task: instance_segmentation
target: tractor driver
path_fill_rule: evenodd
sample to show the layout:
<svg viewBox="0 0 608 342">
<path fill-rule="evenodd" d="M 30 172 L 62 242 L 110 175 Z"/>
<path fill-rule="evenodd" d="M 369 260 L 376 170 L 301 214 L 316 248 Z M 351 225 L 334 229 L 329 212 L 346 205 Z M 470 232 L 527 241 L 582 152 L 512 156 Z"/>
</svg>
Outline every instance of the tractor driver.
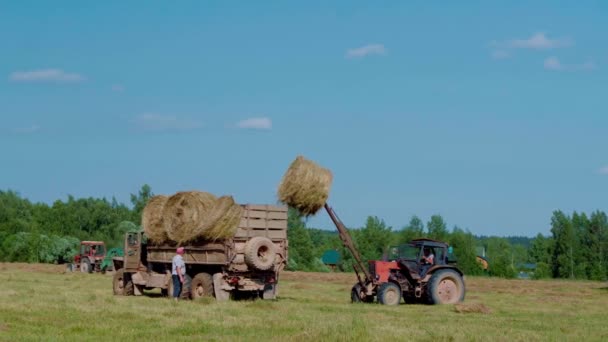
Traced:
<svg viewBox="0 0 608 342">
<path fill-rule="evenodd" d="M 434 263 L 434 255 L 432 252 L 430 247 L 424 247 L 423 252 L 425 254 L 421 257 L 420 276 L 423 278 L 426 274 L 428 270 Z"/>
</svg>

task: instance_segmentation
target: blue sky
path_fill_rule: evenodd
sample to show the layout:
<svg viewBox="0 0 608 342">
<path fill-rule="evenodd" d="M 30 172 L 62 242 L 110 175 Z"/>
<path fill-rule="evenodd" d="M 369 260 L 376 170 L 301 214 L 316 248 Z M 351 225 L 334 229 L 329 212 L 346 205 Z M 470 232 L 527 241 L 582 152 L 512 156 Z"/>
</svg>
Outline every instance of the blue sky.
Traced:
<svg viewBox="0 0 608 342">
<path fill-rule="evenodd" d="M 398 230 L 415 214 L 427 221 L 432 214 L 442 214 L 450 228 L 455 224 L 476 234 L 525 235 L 548 234 L 552 210 L 579 211 L 608 210 L 608 160 L 606 135 L 608 127 L 608 43 L 608 4 L 600 1 L 570 2 L 540 1 L 399 2 L 321 1 L 292 2 L 198 1 L 160 2 L 0 1 L 0 189 L 14 189 L 31 200 L 48 202 L 72 196 L 115 197 L 123 203 L 146 182 L 158 195 L 193 189 L 233 195 L 239 203 L 276 203 L 276 187 L 289 164 L 299 153 L 331 169 L 335 177 L 329 202 L 349 227 L 360 227 L 368 215 L 376 215 Z M 309 226 L 334 229 L 324 211 L 309 220 Z"/>
</svg>

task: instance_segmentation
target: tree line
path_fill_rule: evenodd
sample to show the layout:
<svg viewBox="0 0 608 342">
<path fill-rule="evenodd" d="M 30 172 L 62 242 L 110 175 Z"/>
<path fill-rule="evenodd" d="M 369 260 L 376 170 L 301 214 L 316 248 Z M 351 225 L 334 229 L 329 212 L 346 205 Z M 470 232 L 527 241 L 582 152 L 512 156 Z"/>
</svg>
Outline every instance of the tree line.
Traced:
<svg viewBox="0 0 608 342">
<path fill-rule="evenodd" d="M 356 246 L 364 260 L 381 259 L 389 247 L 405 243 L 415 238 L 425 237 L 447 242 L 453 247 L 455 259 L 462 270 L 469 275 L 484 275 L 513 278 L 521 271 L 529 271 L 532 264 L 533 278 L 563 278 L 604 280 L 608 274 L 608 221 L 604 212 L 596 211 L 589 215 L 575 212 L 571 216 L 557 210 L 551 217 L 551 234 L 547 236 L 540 234 L 533 238 L 517 236 L 502 237 L 490 236 L 478 236 L 456 225 L 449 229 L 446 221 L 440 214 L 432 215 L 426 222 L 414 215 L 407 224 L 397 230 L 389 226 L 380 218 L 373 216 L 367 217 L 364 226 L 348 228 Z M 114 198 L 75 198 L 69 195 L 66 200 L 57 200 L 51 204 L 33 203 L 12 190 L 0 191 L 0 261 L 57 263 L 69 262 L 76 255 L 80 240 L 103 240 L 109 248 L 122 246 L 125 232 L 132 229 L 140 229 L 141 213 L 147 202 L 154 195 L 149 185 L 143 185 L 137 194 L 130 194 L 130 206 L 120 203 Z M 322 262 L 324 252 L 331 250 L 337 251 L 340 259 L 337 271 L 352 272 L 352 255 L 344 248 L 334 227 L 329 230 L 307 226 L 306 220 L 290 207 L 288 218 L 289 258 L 288 270 L 329 271 L 329 267 Z M 489 263 L 489 270 L 482 269 L 478 256 L 484 257 Z"/>
<path fill-rule="evenodd" d="M 110 200 L 103 198 L 75 198 L 69 195 L 66 201 L 57 200 L 50 205 L 43 203 L 34 203 L 22 197 L 15 191 L 0 191 L 0 261 L 25 262 L 58 263 L 70 262 L 78 251 L 80 240 L 99 240 L 105 242 L 107 248 L 122 247 L 124 235 L 127 230 L 139 228 L 141 212 L 152 195 L 151 188 L 145 184 L 137 194 L 131 194 L 131 207 L 118 202 L 114 197 Z"/>
<path fill-rule="evenodd" d="M 464 273 L 470 275 L 483 275 L 514 278 L 521 272 L 534 279 L 555 278 L 606 280 L 608 273 L 608 221 L 604 212 L 596 211 L 588 215 L 575 212 L 569 216 L 560 211 L 555 211 L 551 219 L 551 234 L 547 236 L 539 234 L 532 238 L 517 236 L 502 237 L 492 236 L 478 236 L 456 225 L 451 230 L 441 215 L 432 215 L 426 223 L 415 214 L 406 226 L 396 230 L 388 226 L 382 219 L 372 216 L 368 217 L 363 227 L 348 229 L 358 250 L 364 260 L 381 260 L 389 247 L 405 243 L 416 238 L 429 238 L 446 242 L 453 247 L 455 260 Z M 289 269 L 295 270 L 328 271 L 327 265 L 323 264 L 321 257 L 326 250 L 336 250 L 341 257 L 340 271 L 352 271 L 353 256 L 343 245 L 336 232 L 306 227 L 306 220 L 295 211 L 290 209 L 288 237 L 290 242 Z M 480 257 L 489 262 L 489 269 L 483 269 Z"/>
</svg>

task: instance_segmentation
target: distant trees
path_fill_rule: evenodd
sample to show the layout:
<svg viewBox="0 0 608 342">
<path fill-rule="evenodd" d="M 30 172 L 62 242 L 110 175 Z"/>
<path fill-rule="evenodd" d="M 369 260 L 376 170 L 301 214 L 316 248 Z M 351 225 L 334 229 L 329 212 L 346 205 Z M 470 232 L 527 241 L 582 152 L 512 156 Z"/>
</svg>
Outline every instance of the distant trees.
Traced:
<svg viewBox="0 0 608 342">
<path fill-rule="evenodd" d="M 607 246 L 608 221 L 604 212 L 598 211 L 593 212 L 590 217 L 583 213 L 573 212 L 571 217 L 561 211 L 557 210 L 553 212 L 551 219 L 551 237 L 545 237 L 539 235 L 534 239 L 529 253 L 531 258 L 544 268 L 546 264 L 551 272 L 552 277 L 559 278 L 605 280 L 608 274 L 606 250 Z"/>
<path fill-rule="evenodd" d="M 413 239 L 424 237 L 448 242 L 454 248 L 452 257 L 467 275 L 487 275 L 511 278 L 524 268 L 533 265 L 533 278 L 559 278 L 605 280 L 608 276 L 608 217 L 603 211 L 595 211 L 589 214 L 574 212 L 570 215 L 556 209 L 550 218 L 551 228 L 549 237 L 539 234 L 532 238 L 514 236 L 502 237 L 475 236 L 469 231 L 456 226 L 450 231 L 444 218 L 438 214 L 432 215 L 426 223 L 419 216 L 413 215 L 405 226 L 396 230 L 389 226 L 379 217 L 369 216 L 362 227 L 348 229 L 364 261 L 382 258 L 389 247 L 407 242 Z M 69 261 L 76 252 L 80 240 L 104 240 L 109 247 L 121 247 L 126 230 L 139 229 L 141 213 L 147 202 L 154 194 L 149 185 L 143 185 L 137 193 L 130 196 L 131 208 L 119 202 L 114 198 L 75 198 L 69 195 L 66 200 L 57 200 L 50 205 L 43 203 L 33 203 L 13 191 L 0 191 L 0 261 L 55 262 Z M 320 258 L 326 250 L 338 250 L 342 262 L 338 270 L 352 271 L 352 255 L 343 245 L 335 229 L 326 230 L 307 227 L 306 221 L 291 207 L 288 214 L 289 259 L 288 270 L 329 271 Z M 487 273 L 482 270 L 476 259 L 482 249 L 490 265 Z"/>
<path fill-rule="evenodd" d="M 77 251 L 80 240 L 104 240 L 109 247 L 120 247 L 122 243 L 126 227 L 137 226 L 140 220 L 136 210 L 141 210 L 151 195 L 150 186 L 144 185 L 138 195 L 133 195 L 135 210 L 119 203 L 114 198 L 110 201 L 96 198 L 83 198 L 77 199 L 69 195 L 66 201 L 57 200 L 51 205 L 40 203 L 32 203 L 28 200 L 20 197 L 18 193 L 11 191 L 0 191 L 0 260 L 5 261 L 41 262 L 49 263 L 70 261 Z"/>
</svg>

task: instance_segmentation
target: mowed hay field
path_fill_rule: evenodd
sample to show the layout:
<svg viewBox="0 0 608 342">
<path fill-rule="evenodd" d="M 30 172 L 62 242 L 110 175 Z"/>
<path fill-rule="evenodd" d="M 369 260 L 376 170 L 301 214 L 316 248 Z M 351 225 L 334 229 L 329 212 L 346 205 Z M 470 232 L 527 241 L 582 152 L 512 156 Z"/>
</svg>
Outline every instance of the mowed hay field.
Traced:
<svg viewBox="0 0 608 342">
<path fill-rule="evenodd" d="M 355 278 L 353 274 L 342 274 L 286 272 L 282 274 L 279 298 L 274 301 L 242 301 L 220 302 L 205 300 L 174 303 L 169 299 L 160 297 L 159 291 L 150 291 L 145 296 L 125 297 L 112 295 L 112 275 L 72 273 L 64 273 L 64 266 L 49 265 L 0 263 L 0 341 L 57 340 L 128 341 L 200 340 L 213 341 L 386 341 L 405 340 L 428 341 L 563 341 L 608 341 L 608 284 L 599 282 L 510 280 L 481 278 L 467 278 L 467 294 L 463 308 L 452 305 L 435 306 L 402 304 L 394 308 L 375 304 L 350 304 L 349 293 Z"/>
</svg>

